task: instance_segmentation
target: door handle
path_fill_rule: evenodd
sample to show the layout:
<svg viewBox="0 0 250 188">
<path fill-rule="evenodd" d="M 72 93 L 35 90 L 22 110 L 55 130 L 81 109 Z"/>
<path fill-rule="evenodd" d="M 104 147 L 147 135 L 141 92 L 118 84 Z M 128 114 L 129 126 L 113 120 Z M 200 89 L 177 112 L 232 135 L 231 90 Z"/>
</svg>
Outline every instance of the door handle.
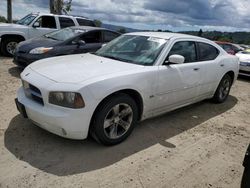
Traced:
<svg viewBox="0 0 250 188">
<path fill-rule="evenodd" d="M 221 67 L 224 67 L 224 64 L 220 64 Z"/>
<path fill-rule="evenodd" d="M 192 70 L 197 71 L 201 68 L 195 68 Z"/>
</svg>

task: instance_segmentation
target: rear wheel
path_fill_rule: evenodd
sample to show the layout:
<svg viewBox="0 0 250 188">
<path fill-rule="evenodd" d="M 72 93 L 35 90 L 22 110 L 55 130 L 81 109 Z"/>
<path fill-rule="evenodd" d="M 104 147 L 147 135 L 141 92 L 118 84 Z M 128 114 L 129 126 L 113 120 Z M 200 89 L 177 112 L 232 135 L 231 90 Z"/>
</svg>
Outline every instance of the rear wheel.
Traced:
<svg viewBox="0 0 250 188">
<path fill-rule="evenodd" d="M 134 100 L 129 96 L 125 94 L 117 94 L 102 103 L 100 107 L 97 110 L 93 118 L 94 118 L 92 123 L 90 132 L 93 138 L 94 138 L 99 142 L 105 145 L 114 145 L 119 143 L 126 139 L 131 133 L 136 123 L 138 116 L 138 109 L 136 104 Z"/>
<path fill-rule="evenodd" d="M 231 87 L 232 83 L 232 79 L 227 73 L 222 79 L 220 82 L 220 83 L 214 95 L 213 100 L 216 103 L 223 103 L 227 98 L 229 94 Z"/>
<path fill-rule="evenodd" d="M 9 38 L 3 39 L 3 41 L 1 43 L 1 51 L 3 54 L 3 55 L 11 57 L 13 56 L 15 51 L 16 47 L 21 40 L 19 38 L 11 37 L 13 38 Z"/>
</svg>

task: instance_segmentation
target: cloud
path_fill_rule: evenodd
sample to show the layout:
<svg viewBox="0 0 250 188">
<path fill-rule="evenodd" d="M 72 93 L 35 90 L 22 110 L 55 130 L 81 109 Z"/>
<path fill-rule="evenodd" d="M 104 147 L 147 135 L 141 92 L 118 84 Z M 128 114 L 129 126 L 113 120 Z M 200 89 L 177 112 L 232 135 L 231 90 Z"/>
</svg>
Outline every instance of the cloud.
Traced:
<svg viewBox="0 0 250 188">
<path fill-rule="evenodd" d="M 138 0 L 83 0 L 72 0 L 72 14 L 84 16 L 93 19 L 99 19 L 104 22 L 145 29 L 160 29 L 183 30 L 189 30 L 202 28 L 211 30 L 216 29 L 229 31 L 232 30 L 246 30 L 250 31 L 250 0 L 188 0 Z M 49 12 L 49 0 L 13 0 L 13 13 L 14 17 L 21 17 L 30 12 Z M 7 9 L 0 5 L 0 15 Z M 3 1 L 6 3 L 6 0 L 0 0 Z"/>
</svg>

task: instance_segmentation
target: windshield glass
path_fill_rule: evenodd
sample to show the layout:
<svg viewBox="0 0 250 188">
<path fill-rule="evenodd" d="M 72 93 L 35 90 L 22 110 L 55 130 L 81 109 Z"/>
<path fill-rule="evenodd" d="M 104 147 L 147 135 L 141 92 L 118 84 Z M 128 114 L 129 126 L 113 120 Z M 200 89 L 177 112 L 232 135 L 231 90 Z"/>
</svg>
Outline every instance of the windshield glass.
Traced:
<svg viewBox="0 0 250 188">
<path fill-rule="evenodd" d="M 115 39 L 99 50 L 95 53 L 93 54 L 100 56 L 118 60 L 126 62 L 131 63 L 142 65 L 153 65 L 156 59 L 162 50 L 165 45 L 167 41 L 167 40 L 160 38 L 144 36 L 130 35 L 124 35 Z"/>
<path fill-rule="evenodd" d="M 77 28 L 73 28 L 67 27 L 69 28 L 65 28 L 57 31 L 52 32 L 48 34 L 44 35 L 45 37 L 50 38 L 55 40 L 64 41 L 80 34 L 86 32 L 86 30 Z"/>
<path fill-rule="evenodd" d="M 28 25 L 38 16 L 35 14 L 28 14 L 28 15 L 24 17 L 15 23 L 22 25 Z"/>
</svg>

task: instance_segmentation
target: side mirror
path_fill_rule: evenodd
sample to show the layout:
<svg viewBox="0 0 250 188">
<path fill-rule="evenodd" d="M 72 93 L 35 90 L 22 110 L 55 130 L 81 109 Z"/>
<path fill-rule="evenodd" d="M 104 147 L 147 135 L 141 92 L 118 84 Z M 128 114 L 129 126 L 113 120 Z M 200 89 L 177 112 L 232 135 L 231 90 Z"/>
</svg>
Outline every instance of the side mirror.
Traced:
<svg viewBox="0 0 250 188">
<path fill-rule="evenodd" d="M 78 40 L 80 41 L 77 41 L 77 45 L 79 46 L 83 46 L 87 43 L 86 42 L 82 40 Z"/>
<path fill-rule="evenodd" d="M 33 25 L 34 28 L 40 27 L 40 23 L 39 22 L 35 22 Z"/>
<path fill-rule="evenodd" d="M 181 55 L 171 55 L 168 60 L 169 63 L 178 64 L 183 64 L 185 60 L 185 58 Z"/>
</svg>

